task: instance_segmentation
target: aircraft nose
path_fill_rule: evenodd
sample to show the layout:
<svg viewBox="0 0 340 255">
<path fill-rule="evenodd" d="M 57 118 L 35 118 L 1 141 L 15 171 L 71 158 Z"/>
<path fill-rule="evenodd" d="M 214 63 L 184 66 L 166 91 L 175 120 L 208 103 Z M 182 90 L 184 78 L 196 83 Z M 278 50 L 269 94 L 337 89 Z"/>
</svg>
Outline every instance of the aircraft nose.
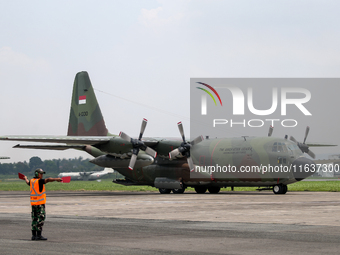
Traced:
<svg viewBox="0 0 340 255">
<path fill-rule="evenodd" d="M 317 167 L 315 163 L 310 159 L 303 157 L 301 157 L 292 162 L 291 168 L 295 179 L 298 181 L 299 181 L 308 177 L 315 173 L 317 171 Z"/>
</svg>

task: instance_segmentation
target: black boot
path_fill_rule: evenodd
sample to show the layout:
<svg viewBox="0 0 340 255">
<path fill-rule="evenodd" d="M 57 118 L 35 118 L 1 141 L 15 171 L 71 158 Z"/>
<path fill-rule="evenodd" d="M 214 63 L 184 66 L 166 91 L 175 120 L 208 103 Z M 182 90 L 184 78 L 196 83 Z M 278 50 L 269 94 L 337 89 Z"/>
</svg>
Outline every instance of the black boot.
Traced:
<svg viewBox="0 0 340 255">
<path fill-rule="evenodd" d="M 37 231 L 37 235 L 35 240 L 39 240 L 37 241 L 42 240 L 44 241 L 48 239 L 46 238 L 41 235 L 41 231 Z"/>
<path fill-rule="evenodd" d="M 32 236 L 31 240 L 36 240 L 36 236 L 37 234 L 35 230 L 32 230 Z"/>
</svg>

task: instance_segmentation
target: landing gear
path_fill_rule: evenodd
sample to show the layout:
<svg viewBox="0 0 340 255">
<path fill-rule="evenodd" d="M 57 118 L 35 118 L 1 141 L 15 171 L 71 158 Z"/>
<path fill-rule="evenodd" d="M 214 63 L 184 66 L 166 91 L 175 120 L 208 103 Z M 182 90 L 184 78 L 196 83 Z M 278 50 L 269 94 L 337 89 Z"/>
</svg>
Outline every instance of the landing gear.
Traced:
<svg viewBox="0 0 340 255">
<path fill-rule="evenodd" d="M 278 184 L 278 185 L 273 186 L 273 190 L 274 194 L 287 194 L 285 193 L 289 190 L 288 189 L 287 185 L 282 184 Z"/>
<path fill-rule="evenodd" d="M 183 189 L 174 189 L 171 191 L 175 194 L 183 194 L 185 192 L 185 188 L 181 188 Z"/>
<path fill-rule="evenodd" d="M 167 194 L 171 193 L 171 189 L 167 189 L 159 188 L 159 192 L 162 194 Z"/>
<path fill-rule="evenodd" d="M 196 192 L 196 193 L 200 194 L 204 194 L 206 192 L 207 188 L 208 187 L 203 186 L 199 186 L 194 188 Z"/>
<path fill-rule="evenodd" d="M 220 187 L 208 187 L 208 189 L 209 193 L 214 194 L 215 194 L 219 193 L 220 189 Z"/>
</svg>

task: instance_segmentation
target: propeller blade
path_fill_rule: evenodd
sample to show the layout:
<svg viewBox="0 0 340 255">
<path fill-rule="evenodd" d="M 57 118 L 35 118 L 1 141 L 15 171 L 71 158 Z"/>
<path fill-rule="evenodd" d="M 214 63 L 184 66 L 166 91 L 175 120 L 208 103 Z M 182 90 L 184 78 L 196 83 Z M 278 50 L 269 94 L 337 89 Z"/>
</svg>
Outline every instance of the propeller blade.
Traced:
<svg viewBox="0 0 340 255">
<path fill-rule="evenodd" d="M 306 128 L 305 135 L 303 143 L 305 144 L 305 142 L 309 132 L 309 128 L 310 129 L 308 125 Z"/>
<path fill-rule="evenodd" d="M 169 153 L 169 157 L 170 159 L 174 158 L 180 154 L 180 152 L 178 148 L 177 148 L 173 150 Z"/>
<path fill-rule="evenodd" d="M 131 137 L 124 133 L 125 132 L 120 132 L 119 136 L 126 141 L 131 142 Z"/>
<path fill-rule="evenodd" d="M 296 139 L 292 136 L 290 136 L 290 140 L 296 143 L 298 143 Z"/>
<path fill-rule="evenodd" d="M 145 152 L 154 158 L 158 157 L 157 156 L 157 152 L 151 148 L 150 147 L 146 147 Z"/>
<path fill-rule="evenodd" d="M 308 155 L 314 159 L 316 158 L 316 156 L 310 149 L 307 153 Z"/>
<path fill-rule="evenodd" d="M 199 143 L 199 142 L 203 141 L 203 137 L 201 136 L 200 136 L 196 138 L 190 143 L 186 142 L 185 139 L 183 127 L 182 122 L 178 122 L 177 124 L 181 135 L 183 140 L 183 142 L 179 148 L 175 149 L 169 153 L 169 158 L 171 159 L 179 155 L 180 154 L 186 157 L 187 157 L 187 161 L 189 166 L 190 171 L 193 171 L 194 169 L 194 164 L 192 159 L 190 155 L 190 151 L 192 146 Z"/>
<path fill-rule="evenodd" d="M 199 136 L 197 137 L 192 141 L 189 143 L 193 146 L 199 143 L 204 140 L 203 136 Z"/>
<path fill-rule="evenodd" d="M 137 155 L 133 154 L 132 154 L 129 165 L 129 169 L 132 170 L 133 170 L 135 163 L 136 163 Z"/>
<path fill-rule="evenodd" d="M 183 140 L 183 142 L 185 142 L 185 138 L 184 133 L 182 122 L 178 122 L 177 124 L 181 135 Z"/>
<path fill-rule="evenodd" d="M 143 118 L 142 125 L 141 123 L 141 128 L 139 136 L 139 140 L 141 140 L 142 137 L 146 127 L 147 123 L 147 119 Z"/>
<path fill-rule="evenodd" d="M 268 133 L 268 137 L 272 137 L 271 136 L 273 132 L 273 128 L 270 124 L 269 132 Z"/>
<path fill-rule="evenodd" d="M 194 169 L 194 165 L 193 161 L 191 157 L 188 157 L 187 160 L 189 167 L 190 171 L 193 171 Z"/>
</svg>

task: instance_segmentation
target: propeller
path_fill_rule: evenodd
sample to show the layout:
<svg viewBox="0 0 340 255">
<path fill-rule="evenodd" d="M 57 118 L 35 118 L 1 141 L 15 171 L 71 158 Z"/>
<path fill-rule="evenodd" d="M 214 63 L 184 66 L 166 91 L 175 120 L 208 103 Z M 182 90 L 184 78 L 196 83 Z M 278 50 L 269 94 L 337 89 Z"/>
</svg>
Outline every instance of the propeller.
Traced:
<svg viewBox="0 0 340 255">
<path fill-rule="evenodd" d="M 271 136 L 273 132 L 273 126 L 270 125 L 268 133 L 268 137 L 272 137 Z"/>
<path fill-rule="evenodd" d="M 191 147 L 203 141 L 203 137 L 201 136 L 199 136 L 192 141 L 190 142 L 186 142 L 183 127 L 182 122 L 178 122 L 177 125 L 183 141 L 179 147 L 173 150 L 169 153 L 169 157 L 170 159 L 174 158 L 179 155 L 186 156 L 190 171 L 192 171 L 194 170 L 194 166 L 193 161 L 190 154 Z"/>
<path fill-rule="evenodd" d="M 140 133 L 138 139 L 134 139 L 129 136 L 123 132 L 120 132 L 119 136 L 123 139 L 131 143 L 133 148 L 132 150 L 132 154 L 129 165 L 129 169 L 132 170 L 133 170 L 135 164 L 137 159 L 137 155 L 138 155 L 140 149 L 144 151 L 151 156 L 155 158 L 156 158 L 157 154 L 157 152 L 152 149 L 144 144 L 145 143 L 141 140 L 146 127 L 147 121 L 148 120 L 144 118 L 142 122 Z"/>
<path fill-rule="evenodd" d="M 310 149 L 309 151 L 309 146 L 305 143 L 310 129 L 308 125 L 305 132 L 305 136 L 303 142 L 303 143 L 298 142 L 293 136 L 290 136 L 290 140 L 296 143 L 302 152 L 306 153 L 311 157 L 312 157 L 314 160 L 316 156 L 315 155 Z"/>
</svg>

